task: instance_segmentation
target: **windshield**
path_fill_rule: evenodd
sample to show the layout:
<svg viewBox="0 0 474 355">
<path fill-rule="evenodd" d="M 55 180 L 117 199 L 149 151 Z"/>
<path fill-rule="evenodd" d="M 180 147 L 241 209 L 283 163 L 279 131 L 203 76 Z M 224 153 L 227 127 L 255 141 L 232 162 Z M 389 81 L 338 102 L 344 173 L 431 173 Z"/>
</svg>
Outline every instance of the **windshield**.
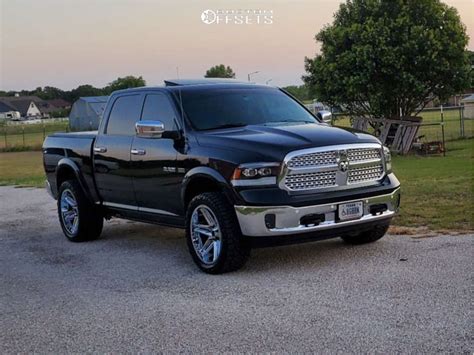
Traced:
<svg viewBox="0 0 474 355">
<path fill-rule="evenodd" d="M 318 122 L 315 118 L 299 104 L 289 96 L 277 89 L 221 88 L 217 89 L 208 89 L 196 91 L 182 91 L 182 98 L 184 111 L 196 130 L 206 130 L 220 128 L 236 127 L 248 125 L 261 124 L 270 125 L 301 122 L 312 123 Z"/>
</svg>

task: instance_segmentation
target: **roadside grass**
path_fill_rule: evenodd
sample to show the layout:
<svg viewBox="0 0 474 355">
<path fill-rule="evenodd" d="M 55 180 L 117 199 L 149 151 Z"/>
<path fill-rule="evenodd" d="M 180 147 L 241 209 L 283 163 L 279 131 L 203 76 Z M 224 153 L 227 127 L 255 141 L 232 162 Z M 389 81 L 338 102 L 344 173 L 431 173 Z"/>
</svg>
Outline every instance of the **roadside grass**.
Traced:
<svg viewBox="0 0 474 355">
<path fill-rule="evenodd" d="M 438 156 L 427 157 L 409 156 L 394 156 L 393 161 L 394 170 L 402 185 L 401 214 L 394 219 L 394 225 L 402 227 L 424 227 L 436 231 L 443 230 L 470 231 L 474 230 L 473 221 L 474 217 L 473 196 L 474 192 L 473 179 L 473 149 L 474 139 L 466 139 L 448 142 L 446 157 Z M 45 179 L 42 163 L 42 152 L 13 152 L 11 153 L 0 153 L 0 185 L 13 185 L 43 187 Z"/>
</svg>

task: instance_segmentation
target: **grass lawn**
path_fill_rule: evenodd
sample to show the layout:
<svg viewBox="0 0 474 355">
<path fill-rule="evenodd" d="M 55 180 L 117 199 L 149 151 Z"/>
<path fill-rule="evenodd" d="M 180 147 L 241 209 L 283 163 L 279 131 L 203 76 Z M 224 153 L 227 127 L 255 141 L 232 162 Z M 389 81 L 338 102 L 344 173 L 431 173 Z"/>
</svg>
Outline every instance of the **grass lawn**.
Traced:
<svg viewBox="0 0 474 355">
<path fill-rule="evenodd" d="M 402 226 L 415 227 L 426 226 L 431 229 L 474 230 L 473 183 L 474 170 L 473 165 L 473 139 L 468 139 L 449 142 L 447 146 L 448 151 L 446 157 L 438 156 L 434 157 L 398 156 L 393 159 L 394 170 L 402 185 L 401 214 L 395 218 L 395 224 Z"/>
<path fill-rule="evenodd" d="M 474 231 L 473 182 L 473 139 L 448 142 L 447 156 L 421 157 L 414 156 L 398 157 L 393 158 L 394 171 L 402 183 L 402 198 L 401 213 L 394 221 L 395 225 L 407 227 L 420 227 L 425 226 L 433 230 L 440 230 L 447 229 L 463 231 Z M 0 153 L 0 185 L 18 185 L 43 187 L 45 178 L 43 172 L 41 152 L 14 152 L 10 153 Z"/>
<path fill-rule="evenodd" d="M 34 124 L 2 125 L 0 128 L 0 151 L 30 150 L 40 150 L 45 137 L 55 132 L 62 131 L 66 131 L 68 128 L 68 121 L 59 121 L 57 122 L 45 122 Z"/>
<path fill-rule="evenodd" d="M 0 153 L 0 185 L 10 185 L 29 186 L 44 187 L 45 177 L 42 162 L 42 151 L 34 151 L 32 152 L 22 152 Z"/>
</svg>

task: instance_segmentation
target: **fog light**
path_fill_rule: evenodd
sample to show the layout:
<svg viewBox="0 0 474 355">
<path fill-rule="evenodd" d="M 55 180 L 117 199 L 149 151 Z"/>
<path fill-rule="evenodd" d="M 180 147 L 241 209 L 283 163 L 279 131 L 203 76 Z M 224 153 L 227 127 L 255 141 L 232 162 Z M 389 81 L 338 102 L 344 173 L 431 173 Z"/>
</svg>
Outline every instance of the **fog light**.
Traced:
<svg viewBox="0 0 474 355">
<path fill-rule="evenodd" d="M 275 214 L 266 214 L 264 218 L 265 222 L 265 226 L 269 229 L 271 229 L 275 228 L 276 222 L 276 218 Z"/>
<path fill-rule="evenodd" d="M 397 209 L 400 207 L 401 198 L 401 194 L 398 194 L 395 199 L 395 205 Z"/>
</svg>

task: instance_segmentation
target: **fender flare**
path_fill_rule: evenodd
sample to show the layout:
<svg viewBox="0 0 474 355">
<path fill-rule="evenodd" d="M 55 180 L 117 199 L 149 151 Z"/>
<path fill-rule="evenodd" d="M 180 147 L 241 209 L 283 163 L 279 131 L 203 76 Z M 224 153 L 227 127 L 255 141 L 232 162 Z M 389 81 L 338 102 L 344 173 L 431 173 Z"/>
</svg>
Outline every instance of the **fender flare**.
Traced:
<svg viewBox="0 0 474 355">
<path fill-rule="evenodd" d="M 197 178 L 205 178 L 214 181 L 222 190 L 228 199 L 231 204 L 234 204 L 237 198 L 235 191 L 232 188 L 227 180 L 216 170 L 209 167 L 201 166 L 190 169 L 185 175 L 182 182 L 181 191 L 181 199 L 183 202 L 183 206 L 185 203 L 185 197 L 187 189 L 190 183 Z"/>
<path fill-rule="evenodd" d="M 92 202 L 93 200 L 91 194 L 87 185 L 79 168 L 75 162 L 69 158 L 65 157 L 60 160 L 57 165 L 55 173 L 56 179 L 57 190 L 59 195 L 58 176 L 60 172 L 66 169 L 73 172 L 82 190 L 89 201 Z"/>
</svg>

